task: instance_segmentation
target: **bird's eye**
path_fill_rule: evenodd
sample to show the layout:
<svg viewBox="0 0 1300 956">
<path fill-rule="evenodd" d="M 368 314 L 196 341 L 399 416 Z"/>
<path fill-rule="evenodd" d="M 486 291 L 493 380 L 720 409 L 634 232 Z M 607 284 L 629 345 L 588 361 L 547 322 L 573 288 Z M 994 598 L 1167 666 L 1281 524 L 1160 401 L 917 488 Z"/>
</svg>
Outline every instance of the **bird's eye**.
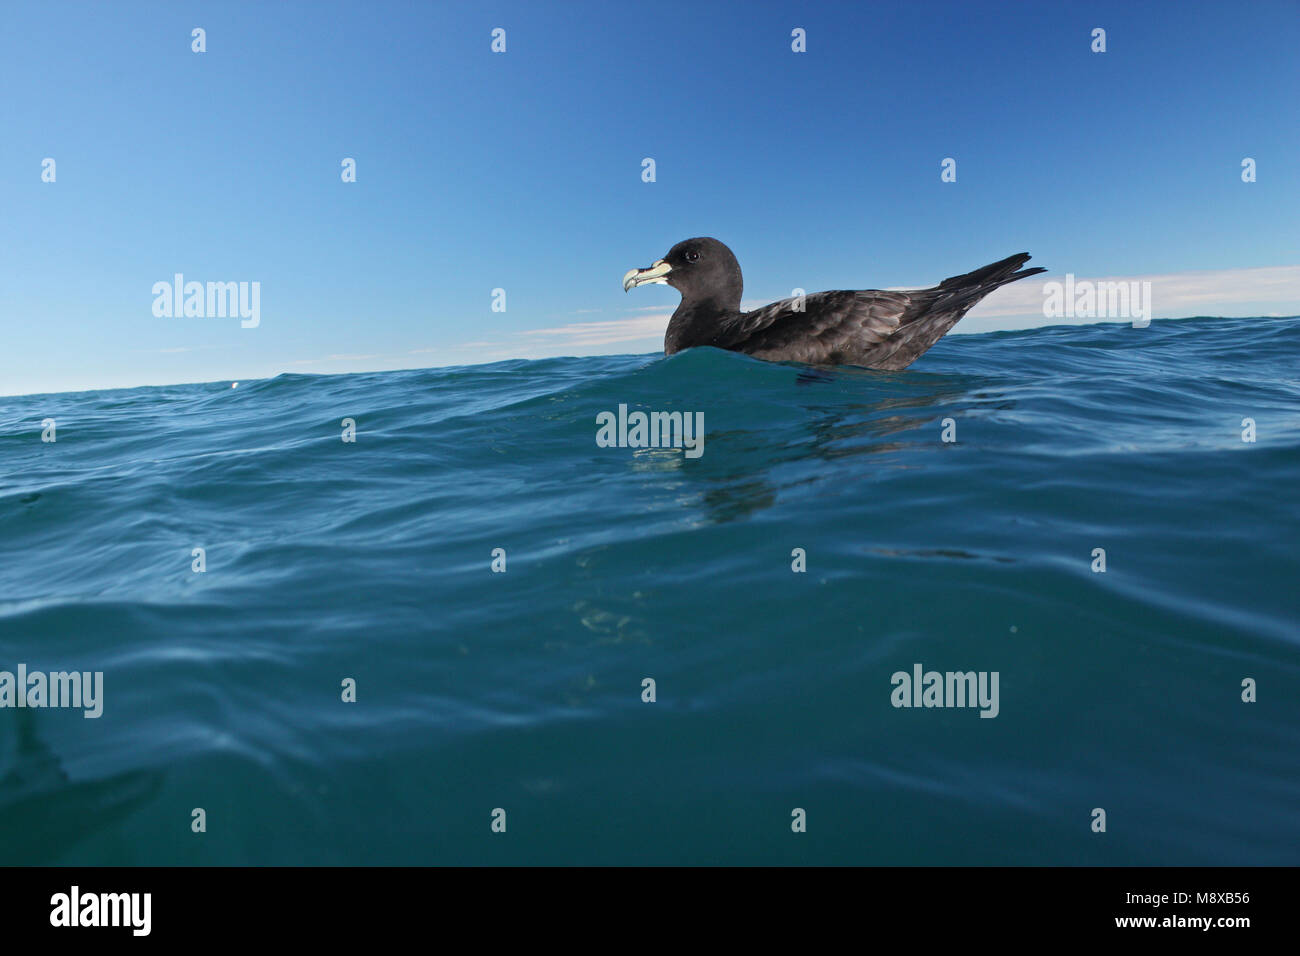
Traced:
<svg viewBox="0 0 1300 956">
<path fill-rule="evenodd" d="M 692 262 L 700 260 L 700 253 L 697 251 L 690 251 L 686 253 L 686 259 Z"/>
</svg>

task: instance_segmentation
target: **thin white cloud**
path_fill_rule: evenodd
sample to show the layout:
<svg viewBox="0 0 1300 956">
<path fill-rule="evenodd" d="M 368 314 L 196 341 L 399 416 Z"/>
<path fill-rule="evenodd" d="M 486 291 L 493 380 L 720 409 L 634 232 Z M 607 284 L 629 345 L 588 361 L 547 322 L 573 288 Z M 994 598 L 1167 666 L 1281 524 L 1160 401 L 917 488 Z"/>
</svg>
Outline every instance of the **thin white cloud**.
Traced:
<svg viewBox="0 0 1300 956">
<path fill-rule="evenodd" d="M 366 361 L 380 358 L 381 356 L 377 354 L 333 354 L 324 357 L 306 360 L 297 360 L 289 364 L 298 365 L 304 365 L 319 364 L 325 362 L 335 362 Z"/>
<path fill-rule="evenodd" d="M 136 354 L 177 354 L 208 350 L 228 347 L 208 344 L 209 345 L 189 346 L 183 346 L 154 349 L 136 349 L 130 350 Z"/>
<path fill-rule="evenodd" d="M 671 313 L 661 312 L 657 314 L 628 319 L 575 323 L 557 327 L 523 331 L 523 336 L 545 337 L 548 341 L 578 346 L 606 345 L 650 339 L 662 339 Z"/>
<path fill-rule="evenodd" d="M 1250 308 L 1251 304 L 1293 302 L 1300 312 L 1300 265 L 1142 275 L 1097 277 L 1076 274 L 1074 279 L 1098 282 L 1124 281 L 1150 282 L 1154 317 L 1170 318 L 1197 315 L 1258 315 L 1260 310 Z M 971 311 L 971 315 L 984 317 L 1034 315 L 1042 316 L 1045 282 L 1063 282 L 1064 275 L 1045 274 L 999 289 Z"/>
</svg>

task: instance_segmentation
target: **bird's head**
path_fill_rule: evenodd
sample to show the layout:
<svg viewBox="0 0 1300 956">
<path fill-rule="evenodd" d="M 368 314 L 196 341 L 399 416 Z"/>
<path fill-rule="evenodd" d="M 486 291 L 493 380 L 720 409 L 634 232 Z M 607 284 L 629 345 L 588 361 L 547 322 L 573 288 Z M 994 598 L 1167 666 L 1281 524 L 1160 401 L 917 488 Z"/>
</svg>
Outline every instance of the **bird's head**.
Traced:
<svg viewBox="0 0 1300 956">
<path fill-rule="evenodd" d="M 667 255 L 646 268 L 629 270 L 623 278 L 624 291 L 646 284 L 667 284 L 680 291 L 684 303 L 710 303 L 720 309 L 738 311 L 743 291 L 743 280 L 739 264 L 729 248 L 717 239 L 702 237 L 684 240 L 674 245 Z"/>
</svg>

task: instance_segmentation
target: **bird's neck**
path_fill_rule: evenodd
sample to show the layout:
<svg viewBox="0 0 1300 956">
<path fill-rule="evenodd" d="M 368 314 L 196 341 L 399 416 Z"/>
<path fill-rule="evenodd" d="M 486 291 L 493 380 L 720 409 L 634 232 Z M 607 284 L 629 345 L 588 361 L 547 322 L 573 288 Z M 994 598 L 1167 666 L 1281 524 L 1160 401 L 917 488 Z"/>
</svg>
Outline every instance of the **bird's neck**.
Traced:
<svg viewBox="0 0 1300 956">
<path fill-rule="evenodd" d="M 665 354 L 670 354 L 691 347 L 719 344 L 722 334 L 731 320 L 739 316 L 739 310 L 726 303 L 711 299 L 707 300 L 694 299 L 689 301 L 683 300 L 671 318 L 665 336 Z"/>
</svg>

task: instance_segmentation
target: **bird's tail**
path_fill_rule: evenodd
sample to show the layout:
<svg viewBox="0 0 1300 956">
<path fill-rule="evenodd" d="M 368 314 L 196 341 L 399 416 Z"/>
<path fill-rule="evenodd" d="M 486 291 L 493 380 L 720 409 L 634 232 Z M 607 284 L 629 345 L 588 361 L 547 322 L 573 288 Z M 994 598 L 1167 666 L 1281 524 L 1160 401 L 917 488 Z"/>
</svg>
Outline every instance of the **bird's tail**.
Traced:
<svg viewBox="0 0 1300 956">
<path fill-rule="evenodd" d="M 948 293 L 963 297 L 971 297 L 977 301 L 998 287 L 1048 270 L 1040 267 L 1020 269 L 1032 256 L 1027 253 L 1018 253 L 999 261 L 968 273 L 943 280 L 937 288 L 942 293 Z"/>
<path fill-rule="evenodd" d="M 895 370 L 905 368 L 943 336 L 982 298 L 1003 285 L 1047 270 L 1040 268 L 1020 269 L 1032 257 L 1027 253 L 1020 253 L 966 274 L 945 279 L 936 287 L 907 293 L 909 305 L 889 340 L 894 346 L 888 354 L 871 364 L 873 368 Z"/>
</svg>

